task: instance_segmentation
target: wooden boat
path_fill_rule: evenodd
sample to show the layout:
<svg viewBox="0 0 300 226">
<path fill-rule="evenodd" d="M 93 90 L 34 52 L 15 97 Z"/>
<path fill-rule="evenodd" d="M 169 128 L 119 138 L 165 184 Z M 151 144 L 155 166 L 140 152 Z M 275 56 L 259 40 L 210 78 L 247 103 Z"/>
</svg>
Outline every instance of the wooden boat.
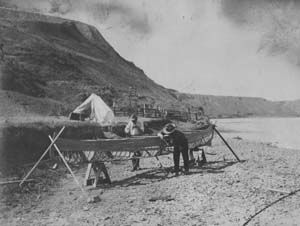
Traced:
<svg viewBox="0 0 300 226">
<path fill-rule="evenodd" d="M 68 162 L 73 162 L 77 163 L 82 162 L 106 162 L 132 159 L 134 152 L 139 151 L 142 155 L 138 158 L 146 158 L 169 154 L 173 152 L 173 148 L 167 145 L 163 140 L 156 136 L 140 136 L 136 137 L 119 139 L 108 139 L 86 140 L 81 140 L 58 138 L 56 144 L 60 149 Z M 184 132 L 188 140 L 189 148 L 193 148 L 203 146 L 210 145 L 214 134 L 214 125 L 210 124 L 207 128 L 199 130 L 187 131 Z"/>
<path fill-rule="evenodd" d="M 168 145 L 165 141 L 156 136 L 143 136 L 120 139 L 109 139 L 87 140 L 64 139 L 59 137 L 65 129 L 65 125 L 55 137 L 48 136 L 51 141 L 51 143 L 40 158 L 23 179 L 20 184 L 20 186 L 23 184 L 47 153 L 53 146 L 68 169 L 75 181 L 84 193 L 86 193 L 72 171 L 68 163 L 89 163 L 86 173 L 85 184 L 89 184 L 91 172 L 94 171 L 93 185 L 97 186 L 100 179 L 101 172 L 103 172 L 108 183 L 111 183 L 110 178 L 105 166 L 104 162 L 118 161 L 123 160 L 129 160 L 137 157 L 133 157 L 134 152 L 139 151 L 141 154 L 140 158 L 159 157 L 157 156 L 169 154 L 173 152 L 173 147 Z M 192 149 L 198 147 L 210 145 L 215 133 L 216 132 L 239 162 L 240 160 L 226 141 L 215 127 L 215 125 L 211 124 L 206 127 L 197 130 L 185 131 L 185 134 L 188 140 L 189 148 Z"/>
</svg>

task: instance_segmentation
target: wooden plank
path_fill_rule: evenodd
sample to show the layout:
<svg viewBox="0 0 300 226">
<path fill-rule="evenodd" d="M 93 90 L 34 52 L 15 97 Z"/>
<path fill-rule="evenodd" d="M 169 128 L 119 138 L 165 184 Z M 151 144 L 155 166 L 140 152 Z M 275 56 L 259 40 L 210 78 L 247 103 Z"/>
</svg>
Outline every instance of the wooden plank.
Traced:
<svg viewBox="0 0 300 226">
<path fill-rule="evenodd" d="M 98 151 L 102 152 L 111 151 L 128 151 L 133 152 L 147 147 L 151 148 L 152 147 L 158 148 L 163 145 L 163 141 L 158 137 L 151 137 L 130 138 L 122 139 L 110 139 L 88 140 L 80 140 L 64 139 L 60 138 L 56 143 L 63 151 Z"/>
<path fill-rule="evenodd" d="M 85 186 L 88 186 L 88 182 L 91 172 L 92 167 L 92 163 L 89 163 L 86 171 L 84 183 L 85 183 Z"/>
</svg>

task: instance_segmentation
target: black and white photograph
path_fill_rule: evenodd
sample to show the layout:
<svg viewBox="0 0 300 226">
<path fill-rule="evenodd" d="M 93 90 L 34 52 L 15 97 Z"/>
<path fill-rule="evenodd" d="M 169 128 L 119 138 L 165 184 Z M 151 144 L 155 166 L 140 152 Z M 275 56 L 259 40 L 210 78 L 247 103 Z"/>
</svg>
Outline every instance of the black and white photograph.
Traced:
<svg viewBox="0 0 300 226">
<path fill-rule="evenodd" d="M 0 0 L 0 226 L 269 226 L 300 226 L 300 0 Z"/>
</svg>

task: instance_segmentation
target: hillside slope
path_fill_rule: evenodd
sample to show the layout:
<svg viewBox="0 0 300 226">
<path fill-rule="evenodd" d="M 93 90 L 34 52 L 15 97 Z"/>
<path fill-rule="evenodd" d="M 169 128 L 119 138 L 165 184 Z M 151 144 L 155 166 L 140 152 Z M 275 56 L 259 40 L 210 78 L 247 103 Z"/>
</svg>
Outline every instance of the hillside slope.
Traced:
<svg viewBox="0 0 300 226">
<path fill-rule="evenodd" d="M 282 102 L 271 101 L 261 98 L 244 97 L 222 96 L 203 95 L 187 94 L 181 94 L 177 95 L 179 100 L 192 106 L 198 106 L 200 105 L 204 107 L 206 113 L 215 117 L 240 117 L 263 116 L 300 116 L 300 102 L 294 101 L 280 101 Z"/>
<path fill-rule="evenodd" d="M 95 27 L 79 22 L 49 16 L 3 8 L 0 8 L 0 43 L 4 43 L 5 60 L 0 62 L 0 97 L 2 105 L 0 109 L 1 116 L 29 114 L 52 115 L 65 115 L 86 98 L 88 94 L 93 92 L 102 96 L 107 103 L 111 105 L 114 100 L 120 106 L 128 106 L 128 91 L 130 86 L 137 87 L 138 103 L 159 104 L 166 108 L 181 109 L 204 107 L 208 113 L 215 117 L 220 116 L 300 116 L 300 101 L 286 102 L 274 102 L 259 98 L 235 97 L 224 97 L 186 94 L 180 93 L 175 90 L 165 88 L 157 84 L 145 75 L 143 71 L 130 62 L 121 57 L 109 44 Z"/>
<path fill-rule="evenodd" d="M 0 31 L 1 35 L 0 42 L 4 44 L 5 60 L 1 66 L 1 89 L 18 92 L 34 97 L 42 98 L 46 97 L 68 105 L 72 108 L 82 101 L 82 95 L 88 93 L 94 92 L 99 94 L 102 88 L 109 85 L 115 89 L 117 94 L 116 98 L 118 102 L 124 100 L 123 96 L 128 93 L 129 86 L 134 86 L 138 87 L 139 97 L 141 101 L 152 102 L 162 102 L 166 100 L 175 103 L 176 99 L 169 94 L 167 90 L 157 84 L 147 77 L 141 69 L 137 68 L 134 64 L 123 59 L 104 39 L 97 29 L 91 26 L 78 22 L 36 14 L 0 8 Z"/>
</svg>

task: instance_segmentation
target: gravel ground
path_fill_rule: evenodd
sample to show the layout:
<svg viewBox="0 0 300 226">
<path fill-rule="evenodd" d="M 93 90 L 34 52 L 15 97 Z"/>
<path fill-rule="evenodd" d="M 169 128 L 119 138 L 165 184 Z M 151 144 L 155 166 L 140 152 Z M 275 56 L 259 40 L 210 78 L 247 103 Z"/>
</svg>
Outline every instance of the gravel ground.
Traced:
<svg viewBox="0 0 300 226">
<path fill-rule="evenodd" d="M 292 195 L 286 195 L 290 192 L 300 188 L 300 152 L 296 150 L 277 148 L 266 144 L 234 139 L 228 141 L 243 161 L 237 162 L 227 148 L 218 139 L 214 139 L 213 147 L 206 150 L 208 163 L 202 166 L 192 168 L 190 174 L 176 177 L 167 171 L 173 164 L 172 155 L 159 157 L 166 169 L 160 169 L 155 159 L 145 159 L 141 161 L 142 170 L 135 172 L 130 172 L 131 166 L 129 161 L 116 164 L 107 164 L 113 182 L 111 186 L 103 185 L 98 189 L 86 188 L 89 196 L 99 196 L 101 200 L 95 203 L 88 203 L 85 197 L 69 175 L 65 174 L 57 183 L 38 192 L 16 192 L 10 196 L 2 195 L 2 200 L 0 206 L 0 225 L 76 225 L 80 226 L 89 225 L 149 225 L 153 226 L 166 225 L 244 225 L 250 217 L 265 207 L 270 206 L 252 219 L 248 225 L 300 225 L 300 192 Z M 78 178 L 83 181 L 85 168 L 75 171 Z M 288 196 L 275 204 L 271 203 L 285 196 Z M 62 165 L 59 172 L 64 171 Z"/>
</svg>

